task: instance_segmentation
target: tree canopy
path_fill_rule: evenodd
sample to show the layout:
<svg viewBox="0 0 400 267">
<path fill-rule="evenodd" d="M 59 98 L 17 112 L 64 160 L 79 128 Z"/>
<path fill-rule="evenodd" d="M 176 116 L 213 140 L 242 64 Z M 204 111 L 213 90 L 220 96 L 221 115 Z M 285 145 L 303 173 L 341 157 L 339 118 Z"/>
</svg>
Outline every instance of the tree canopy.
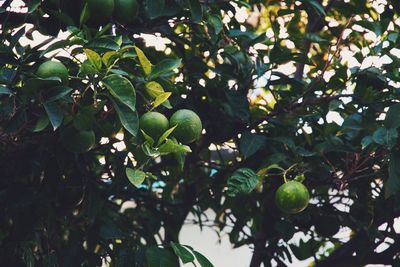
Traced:
<svg viewBox="0 0 400 267">
<path fill-rule="evenodd" d="M 399 143 L 400 111 L 400 3 L 395 0 L 98 0 L 5 0 L 1 1 L 0 87 L 0 263 L 5 266 L 126 266 L 171 267 L 186 264 L 209 267 L 214 265 L 195 248 L 179 243 L 179 233 L 191 213 L 197 226 L 228 232 L 233 247 L 248 246 L 254 249 L 249 266 L 282 266 L 311 258 L 315 266 L 362 266 L 368 264 L 400 265 L 400 147 Z M 213 218 L 204 214 L 211 209 Z"/>
</svg>

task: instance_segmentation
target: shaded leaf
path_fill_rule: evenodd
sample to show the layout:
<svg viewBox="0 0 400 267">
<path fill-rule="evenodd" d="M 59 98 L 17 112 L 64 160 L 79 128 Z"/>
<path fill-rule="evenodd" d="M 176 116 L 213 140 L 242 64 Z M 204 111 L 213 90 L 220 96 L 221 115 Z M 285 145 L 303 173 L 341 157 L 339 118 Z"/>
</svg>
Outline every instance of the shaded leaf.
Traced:
<svg viewBox="0 0 400 267">
<path fill-rule="evenodd" d="M 181 259 L 184 264 L 187 263 L 192 262 L 196 259 L 195 258 L 191 252 L 188 249 L 181 245 L 173 242 L 171 242 L 171 245 L 176 255 Z"/>
<path fill-rule="evenodd" d="M 103 81 L 104 84 L 112 95 L 122 103 L 128 107 L 133 111 L 136 111 L 136 93 L 134 88 L 131 82 L 126 78 L 116 74 L 112 74 L 112 75 L 106 77 Z"/>
<path fill-rule="evenodd" d="M 43 104 L 49 119 L 53 127 L 53 130 L 56 130 L 62 123 L 64 116 L 62 109 L 59 106 L 56 102 L 47 102 Z"/>
<path fill-rule="evenodd" d="M 256 187 L 258 182 L 258 175 L 252 170 L 248 168 L 240 168 L 233 173 L 232 176 L 229 177 L 227 182 L 228 188 L 227 194 L 232 197 L 233 197 L 239 194 L 248 194 L 253 191 Z"/>
</svg>

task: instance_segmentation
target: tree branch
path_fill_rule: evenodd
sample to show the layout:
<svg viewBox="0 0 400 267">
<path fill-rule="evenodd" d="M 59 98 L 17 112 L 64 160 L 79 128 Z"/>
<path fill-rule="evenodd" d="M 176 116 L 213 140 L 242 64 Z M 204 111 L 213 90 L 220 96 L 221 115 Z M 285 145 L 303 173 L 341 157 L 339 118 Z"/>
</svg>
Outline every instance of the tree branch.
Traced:
<svg viewBox="0 0 400 267">
<path fill-rule="evenodd" d="M 319 16 L 313 16 L 312 14 L 308 13 L 308 18 L 309 20 L 306 29 L 306 33 L 313 33 L 318 32 L 323 28 L 324 24 L 324 19 Z M 303 62 L 298 62 L 296 65 L 295 78 L 298 79 L 302 79 L 304 72 L 305 63 Z M 311 48 L 311 46 L 312 42 L 308 39 L 304 38 L 303 43 L 303 56 L 306 57 Z M 326 6 L 325 9 L 326 14 L 332 7 L 337 0 L 330 0 Z"/>
</svg>

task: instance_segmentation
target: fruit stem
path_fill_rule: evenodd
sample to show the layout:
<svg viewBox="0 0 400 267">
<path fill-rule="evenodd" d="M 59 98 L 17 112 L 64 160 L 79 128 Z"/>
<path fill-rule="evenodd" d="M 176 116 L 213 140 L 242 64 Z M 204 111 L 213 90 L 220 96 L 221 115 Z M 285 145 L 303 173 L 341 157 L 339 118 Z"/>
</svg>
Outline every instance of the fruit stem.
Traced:
<svg viewBox="0 0 400 267">
<path fill-rule="evenodd" d="M 283 178 L 285 183 L 289 182 L 288 181 L 287 177 L 287 173 L 292 169 L 297 166 L 297 163 L 296 163 L 292 165 L 287 169 L 283 172 Z"/>
</svg>

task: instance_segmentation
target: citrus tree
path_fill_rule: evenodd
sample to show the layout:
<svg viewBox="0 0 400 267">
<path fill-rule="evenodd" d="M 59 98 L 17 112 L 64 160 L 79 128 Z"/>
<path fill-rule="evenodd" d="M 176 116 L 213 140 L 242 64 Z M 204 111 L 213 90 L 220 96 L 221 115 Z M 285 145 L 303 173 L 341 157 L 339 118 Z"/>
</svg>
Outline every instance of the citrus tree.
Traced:
<svg viewBox="0 0 400 267">
<path fill-rule="evenodd" d="M 0 89 L 0 263 L 5 266 L 179 266 L 179 262 L 205 267 L 214 265 L 194 247 L 179 243 L 179 233 L 190 213 L 200 227 L 211 227 L 218 232 L 227 232 L 233 247 L 248 246 L 254 249 L 249 266 L 282 266 L 308 259 L 318 266 L 361 266 L 367 264 L 399 265 L 400 157 L 398 138 L 400 104 L 399 1 L 357 0 L 352 1 L 332 0 L 267 0 L 48 0 L 14 1 L 1 1 Z"/>
</svg>

